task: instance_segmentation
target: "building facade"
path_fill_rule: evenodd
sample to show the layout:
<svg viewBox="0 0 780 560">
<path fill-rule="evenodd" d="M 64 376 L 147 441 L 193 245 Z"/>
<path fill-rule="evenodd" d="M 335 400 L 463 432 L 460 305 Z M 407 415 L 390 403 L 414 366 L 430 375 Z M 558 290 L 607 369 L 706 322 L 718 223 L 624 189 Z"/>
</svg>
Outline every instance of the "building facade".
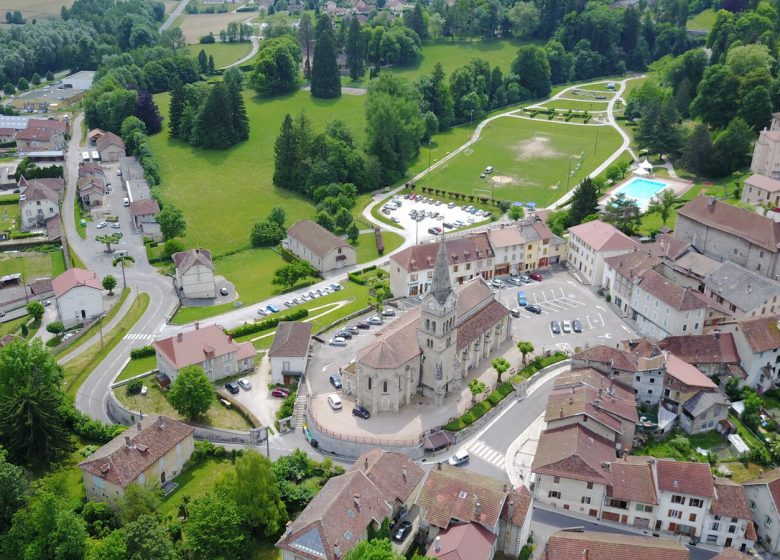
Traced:
<svg viewBox="0 0 780 560">
<path fill-rule="evenodd" d="M 288 236 L 285 244 L 287 249 L 300 259 L 308 262 L 319 272 L 325 272 L 336 269 L 340 269 L 357 264 L 357 256 L 356 249 L 344 240 L 316 223 L 309 220 L 303 220 L 295 224 L 288 229 Z"/>
<path fill-rule="evenodd" d="M 599 220 L 595 220 L 568 228 L 569 236 L 566 259 L 571 268 L 580 274 L 585 284 L 592 285 L 597 285 L 601 283 L 605 266 L 605 259 L 633 251 L 639 244 L 609 224 Z"/>
<path fill-rule="evenodd" d="M 85 322 L 98 317 L 104 313 L 102 297 L 103 290 L 101 281 L 94 272 L 76 268 L 71 268 L 53 280 L 52 285 L 55 295 L 57 307 L 61 322 L 68 328 Z"/>
<path fill-rule="evenodd" d="M 175 283 L 178 292 L 181 297 L 197 299 L 211 299 L 216 297 L 217 289 L 214 277 L 214 268 L 210 251 L 199 248 L 173 254 L 172 257 L 176 271 Z"/>
<path fill-rule="evenodd" d="M 755 174 L 745 180 L 742 190 L 741 199 L 743 203 L 758 206 L 768 205 L 774 207 L 780 206 L 780 180 L 777 178 L 767 177 L 759 174 Z"/>
<path fill-rule="evenodd" d="M 272 384 L 288 384 L 293 378 L 297 378 L 296 382 L 305 374 L 310 350 L 312 324 L 307 322 L 299 322 L 283 321 L 278 324 L 272 345 L 268 353 L 270 359 Z"/>
</svg>

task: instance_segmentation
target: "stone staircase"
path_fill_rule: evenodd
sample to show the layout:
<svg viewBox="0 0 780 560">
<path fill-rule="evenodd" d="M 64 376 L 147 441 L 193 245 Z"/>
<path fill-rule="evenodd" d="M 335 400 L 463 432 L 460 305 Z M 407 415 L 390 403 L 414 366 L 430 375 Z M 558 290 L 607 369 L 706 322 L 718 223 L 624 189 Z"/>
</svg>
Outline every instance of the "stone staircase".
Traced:
<svg viewBox="0 0 780 560">
<path fill-rule="evenodd" d="M 298 394 L 296 399 L 294 411 L 294 429 L 302 429 L 305 422 L 306 416 L 306 404 L 307 400 L 305 395 Z"/>
</svg>

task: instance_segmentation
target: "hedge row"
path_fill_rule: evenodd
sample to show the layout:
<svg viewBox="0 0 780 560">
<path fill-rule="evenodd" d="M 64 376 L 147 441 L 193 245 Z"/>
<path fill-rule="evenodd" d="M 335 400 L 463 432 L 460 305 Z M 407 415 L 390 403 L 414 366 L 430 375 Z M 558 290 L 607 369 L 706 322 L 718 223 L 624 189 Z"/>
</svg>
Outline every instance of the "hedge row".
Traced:
<svg viewBox="0 0 780 560">
<path fill-rule="evenodd" d="M 155 349 L 150 345 L 132 349 L 130 353 L 131 359 L 138 359 L 153 356 L 155 355 Z"/>
<path fill-rule="evenodd" d="M 556 352 L 556 353 L 543 358 L 538 356 L 535 358 L 511 379 L 516 383 L 519 383 L 530 377 L 538 371 L 544 368 L 564 360 L 568 358 L 568 355 L 562 352 Z"/>
<path fill-rule="evenodd" d="M 230 335 L 234 337 L 240 337 L 276 327 L 280 321 L 293 321 L 307 317 L 309 313 L 307 309 L 298 309 L 284 315 L 270 317 L 262 321 L 254 323 L 248 323 L 226 331 Z"/>
<path fill-rule="evenodd" d="M 480 418 L 491 409 L 496 406 L 513 391 L 512 385 L 508 382 L 504 382 L 485 400 L 475 405 L 458 418 L 453 420 L 443 427 L 444 429 L 453 432 L 459 431 L 467 427 Z"/>
</svg>

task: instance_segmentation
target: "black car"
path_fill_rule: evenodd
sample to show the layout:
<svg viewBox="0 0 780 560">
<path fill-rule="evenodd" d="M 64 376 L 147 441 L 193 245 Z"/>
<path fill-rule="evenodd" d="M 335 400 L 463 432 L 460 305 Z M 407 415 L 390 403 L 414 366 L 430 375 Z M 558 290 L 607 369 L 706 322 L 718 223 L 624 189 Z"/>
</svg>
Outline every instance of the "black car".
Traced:
<svg viewBox="0 0 780 560">
<path fill-rule="evenodd" d="M 550 328 L 553 334 L 559 334 L 561 333 L 561 329 L 560 324 L 558 321 L 551 321 L 550 326 Z"/>
<path fill-rule="evenodd" d="M 353 416 L 357 416 L 361 418 L 366 419 L 370 418 L 370 413 L 365 407 L 359 406 L 355 406 L 352 411 Z"/>
<path fill-rule="evenodd" d="M 393 540 L 398 543 L 403 542 L 407 537 L 411 531 L 412 527 L 412 523 L 408 520 L 404 520 L 399 524 L 397 529 L 393 535 Z"/>
<path fill-rule="evenodd" d="M 581 333 L 582 331 L 582 326 L 580 321 L 576 319 L 572 321 L 572 330 L 576 333 Z"/>
<path fill-rule="evenodd" d="M 353 333 L 348 330 L 341 330 L 336 333 L 335 336 L 347 339 L 351 339 L 353 335 L 351 334 Z"/>
<path fill-rule="evenodd" d="M 330 382 L 333 387 L 337 389 L 341 389 L 342 387 L 342 383 L 340 377 L 339 377 L 335 375 L 331 375 L 329 379 Z"/>
<path fill-rule="evenodd" d="M 535 314 L 541 314 L 542 310 L 540 306 L 534 305 L 529 305 L 525 307 L 526 310 Z"/>
<path fill-rule="evenodd" d="M 238 394 L 240 391 L 239 385 L 237 383 L 233 382 L 228 382 L 223 386 L 232 394 Z"/>
<path fill-rule="evenodd" d="M 356 326 L 357 326 L 358 329 L 362 329 L 367 330 L 365 329 L 370 329 L 370 325 L 369 323 L 365 321 L 360 321 L 362 322 L 358 322 Z"/>
</svg>

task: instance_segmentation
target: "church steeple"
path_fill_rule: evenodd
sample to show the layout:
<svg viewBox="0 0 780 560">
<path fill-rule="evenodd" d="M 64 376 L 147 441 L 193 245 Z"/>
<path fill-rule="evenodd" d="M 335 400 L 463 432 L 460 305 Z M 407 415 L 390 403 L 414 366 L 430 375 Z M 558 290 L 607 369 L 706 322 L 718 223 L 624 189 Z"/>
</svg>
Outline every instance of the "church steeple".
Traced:
<svg viewBox="0 0 780 560">
<path fill-rule="evenodd" d="M 440 305 L 444 305 L 452 291 L 448 267 L 446 247 L 446 240 L 442 237 L 434 269 L 431 287 L 431 292 Z"/>
</svg>

